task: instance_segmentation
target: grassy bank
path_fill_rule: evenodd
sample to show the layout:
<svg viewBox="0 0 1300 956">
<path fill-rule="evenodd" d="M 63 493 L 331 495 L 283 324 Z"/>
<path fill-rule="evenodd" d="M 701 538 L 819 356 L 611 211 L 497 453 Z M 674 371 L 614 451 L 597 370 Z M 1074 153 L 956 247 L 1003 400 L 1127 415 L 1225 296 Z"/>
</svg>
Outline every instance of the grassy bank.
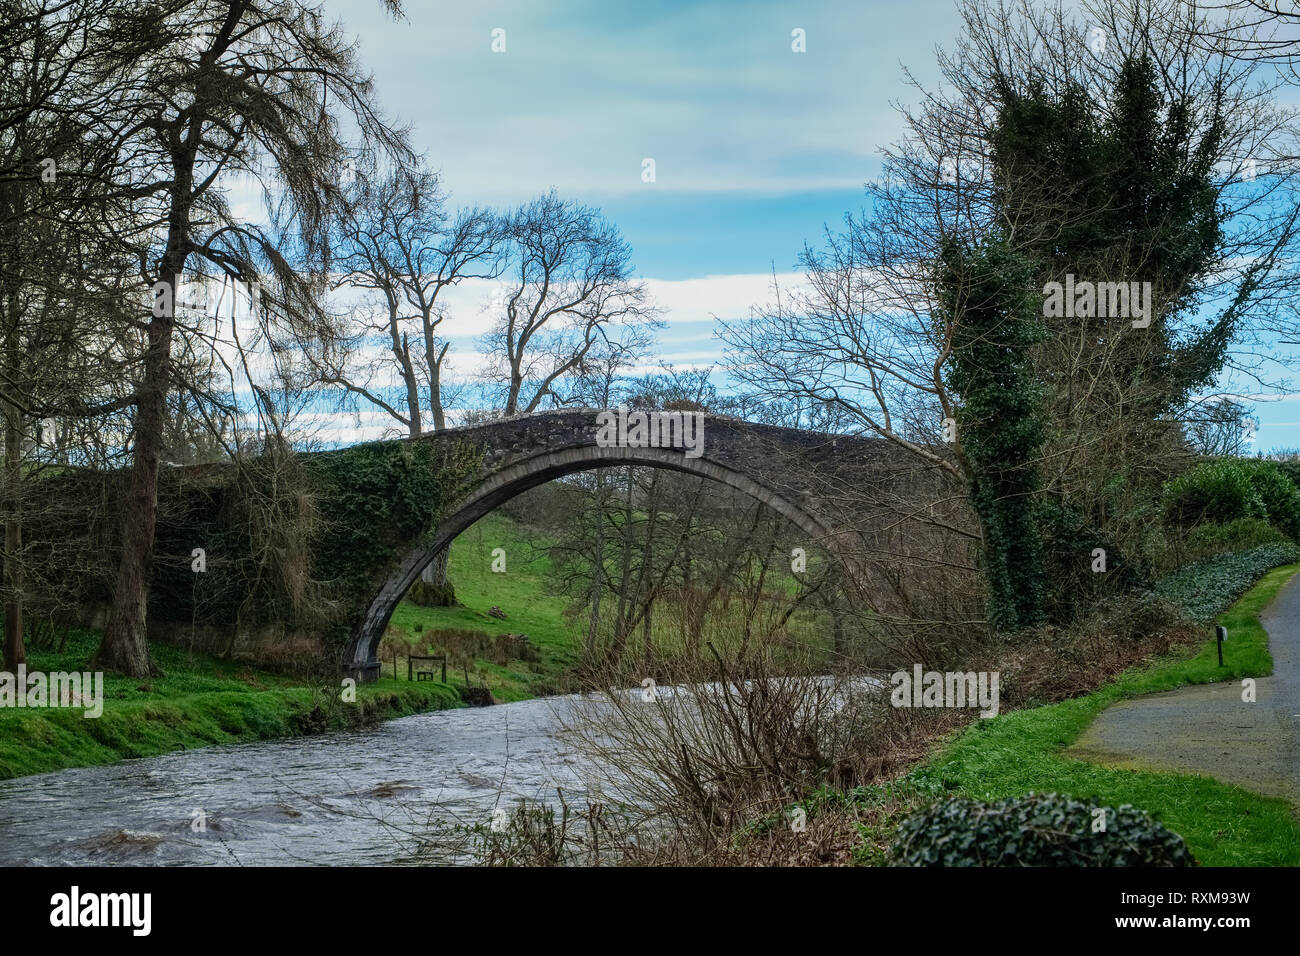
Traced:
<svg viewBox="0 0 1300 956">
<path fill-rule="evenodd" d="M 61 708 L 23 709 L 0 707 L 0 779 L 115 761 L 216 744 L 294 736 L 367 725 L 385 719 L 459 705 L 456 689 L 434 682 L 407 683 L 384 680 L 357 688 L 355 703 L 343 702 L 341 682 L 309 686 L 293 679 L 155 643 L 150 649 L 160 675 L 146 681 L 105 674 L 103 715 L 86 719 L 83 709 Z M 83 671 L 100 638 L 91 631 L 71 633 L 61 651 L 39 650 L 29 653 L 28 672 Z"/>
<path fill-rule="evenodd" d="M 405 660 L 401 660 L 396 681 L 388 661 L 377 683 L 357 687 L 355 704 L 343 701 L 341 681 L 308 685 L 300 679 L 156 643 L 150 649 L 159 674 L 145 681 L 109 674 L 104 676 L 104 709 L 101 717 L 88 719 L 81 708 L 0 708 L 0 779 L 219 744 L 288 737 L 357 727 L 420 712 L 460 706 L 460 671 L 451 669 L 446 685 L 435 681 L 407 682 Z M 391 633 L 416 640 L 438 629 L 493 637 L 524 632 L 541 654 L 536 662 L 476 660 L 469 666 L 474 682 L 486 682 L 499 701 L 516 700 L 546 692 L 577 656 L 576 632 L 562 616 L 564 600 L 545 592 L 547 556 L 533 552 L 515 522 L 493 514 L 454 542 L 448 567 L 463 607 L 424 608 L 405 602 L 395 611 Z M 28 672 L 82 672 L 99 643 L 99 633 L 75 630 L 57 650 L 29 649 Z M 507 549 L 507 573 L 492 573 L 492 548 Z M 506 610 L 506 621 L 490 617 L 486 611 L 495 604 Z"/>
<path fill-rule="evenodd" d="M 503 662 L 484 656 L 475 656 L 468 662 L 471 681 L 485 683 L 498 701 L 509 702 L 553 692 L 561 675 L 575 663 L 580 651 L 579 626 L 564 617 L 565 599 L 546 588 L 551 564 L 545 550 L 531 544 L 525 531 L 511 518 L 496 512 L 483 518 L 454 541 L 449 552 L 448 571 L 460 607 L 423 607 L 405 600 L 396 607 L 387 633 L 409 645 L 416 645 L 429 652 L 449 654 L 449 680 L 463 680 L 462 668 L 455 662 L 466 638 L 478 636 L 486 643 L 513 634 L 525 634 L 539 653 L 539 661 L 507 660 Z M 499 548 L 505 552 L 505 572 L 493 572 L 493 550 Z M 392 657 L 384 657 L 382 672 L 392 678 Z M 405 660 L 399 655 L 397 672 L 405 684 Z M 487 611 L 496 605 L 506 616 L 503 620 L 490 616 Z"/>
<path fill-rule="evenodd" d="M 1207 640 L 1194 656 L 1175 655 L 1129 671 L 1091 694 L 1049 706 L 1014 712 L 974 723 L 924 765 L 910 774 L 899 784 L 925 794 L 947 793 L 989 800 L 1035 792 L 1058 791 L 1111 806 L 1127 803 L 1157 815 L 1171 829 L 1181 834 L 1198 860 L 1205 865 L 1300 865 L 1300 827 L 1294 807 L 1284 800 L 1262 796 L 1203 776 L 1119 769 L 1068 758 L 1062 754 L 1106 707 L 1119 700 L 1189 685 L 1266 675 L 1273 669 L 1259 615 L 1300 565 L 1293 564 L 1270 571 L 1219 619 L 1232 633 L 1224 668 L 1218 668 L 1215 641 Z"/>
</svg>

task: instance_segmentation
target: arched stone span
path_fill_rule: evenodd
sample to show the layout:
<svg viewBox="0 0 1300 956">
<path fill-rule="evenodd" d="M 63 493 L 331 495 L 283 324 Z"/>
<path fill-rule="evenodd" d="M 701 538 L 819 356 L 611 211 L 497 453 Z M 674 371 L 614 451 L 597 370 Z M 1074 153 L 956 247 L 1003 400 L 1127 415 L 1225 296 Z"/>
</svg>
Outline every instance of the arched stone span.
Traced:
<svg viewBox="0 0 1300 956">
<path fill-rule="evenodd" d="M 592 443 L 545 451 L 498 469 L 476 485 L 443 516 L 427 543 L 409 549 L 373 600 L 353 634 L 345 655 L 345 670 L 362 682 L 375 679 L 379 673 L 378 647 L 396 605 L 435 556 L 477 520 L 514 497 L 534 487 L 575 472 L 630 464 L 662 468 L 710 479 L 742 492 L 774 509 L 809 536 L 809 541 L 834 542 L 826 523 L 804 504 L 797 503 L 767 484 L 709 456 L 707 439 L 703 456 L 689 458 L 680 448 L 604 447 Z M 842 555 L 841 560 L 850 565 L 852 558 Z"/>
</svg>

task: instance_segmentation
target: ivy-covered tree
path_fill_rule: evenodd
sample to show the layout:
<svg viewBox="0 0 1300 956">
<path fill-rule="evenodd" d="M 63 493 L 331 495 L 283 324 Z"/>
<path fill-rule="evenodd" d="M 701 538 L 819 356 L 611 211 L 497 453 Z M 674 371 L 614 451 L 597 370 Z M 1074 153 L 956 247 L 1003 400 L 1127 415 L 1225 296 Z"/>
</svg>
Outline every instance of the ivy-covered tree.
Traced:
<svg viewBox="0 0 1300 956">
<path fill-rule="evenodd" d="M 1109 89 L 1089 92 L 1076 82 L 1055 93 L 1036 83 L 1004 92 L 992 141 L 994 203 L 1001 215 L 1014 224 L 1017 248 L 1037 261 L 1034 280 L 1039 286 L 1072 273 L 1082 282 L 1151 282 L 1152 304 L 1149 327 L 1133 327 L 1131 315 L 1056 318 L 1052 337 L 1087 346 L 1083 367 L 1071 369 L 1074 375 L 1104 371 L 1109 379 L 1132 388 L 1131 400 L 1118 413 L 1149 420 L 1182 407 L 1192 391 L 1209 383 L 1220 370 L 1241 317 L 1240 303 L 1231 301 L 1192 335 L 1180 337 L 1178 319 L 1190 316 L 1203 304 L 1223 235 L 1225 208 L 1220 205 L 1215 169 L 1223 140 L 1222 94 L 1211 87 L 1167 97 L 1149 53 L 1125 56 Z"/>
<path fill-rule="evenodd" d="M 1029 350 L 1043 338 L 1040 301 L 1031 284 L 1035 269 L 1033 261 L 1013 251 L 1003 239 L 996 238 L 979 247 L 948 246 L 937 277 L 941 313 L 954 330 L 951 356 L 947 369 L 947 384 L 960 403 L 956 415 L 957 441 L 968 478 L 970 500 L 979 517 L 983 536 L 982 559 L 987 582 L 990 622 L 1001 631 L 1039 624 L 1044 616 L 1045 581 L 1041 537 L 1036 513 L 1040 483 L 1038 464 L 1045 435 L 1041 388 L 1033 369 Z"/>
<path fill-rule="evenodd" d="M 1171 93 L 1148 50 L 1131 50 L 1122 55 L 1106 86 L 1070 79 L 1052 89 L 1037 81 L 999 91 L 997 122 L 991 136 L 991 198 L 997 217 L 1008 224 L 1018 252 L 1033 264 L 1029 280 L 1036 289 L 1067 281 L 1150 290 L 1140 310 L 1130 295 L 1127 310 L 1103 309 L 1099 300 L 1082 316 L 1074 310 L 1044 311 L 1044 334 L 1032 358 L 1051 428 L 1044 450 L 1051 463 L 1044 476 L 1045 505 L 1040 514 L 1048 546 L 1054 617 L 1067 617 L 1084 595 L 1106 583 L 1124 585 L 1142 580 L 1144 540 L 1155 523 L 1157 493 L 1181 459 L 1182 441 L 1178 420 L 1197 392 L 1211 386 L 1222 370 L 1252 303 L 1259 277 L 1275 265 L 1267 254 L 1248 266 L 1230 295 L 1216 293 L 1228 208 L 1220 202 L 1222 184 L 1215 167 L 1223 152 L 1225 91 L 1217 81 Z M 1092 560 L 1098 546 L 1107 553 L 1107 579 L 1096 577 Z"/>
</svg>

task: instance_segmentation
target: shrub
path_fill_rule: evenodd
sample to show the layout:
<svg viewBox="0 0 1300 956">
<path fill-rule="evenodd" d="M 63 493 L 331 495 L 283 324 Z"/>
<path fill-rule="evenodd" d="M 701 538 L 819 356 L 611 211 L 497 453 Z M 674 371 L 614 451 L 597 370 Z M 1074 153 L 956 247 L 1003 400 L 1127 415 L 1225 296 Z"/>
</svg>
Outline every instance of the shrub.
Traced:
<svg viewBox="0 0 1300 956">
<path fill-rule="evenodd" d="M 1157 593 L 1178 605 L 1186 615 L 1194 620 L 1210 620 L 1223 612 L 1268 570 L 1300 560 L 1300 547 L 1289 543 L 1262 545 L 1246 551 L 1218 555 L 1194 563 L 1160 581 L 1156 588 Z"/>
<path fill-rule="evenodd" d="M 954 708 L 927 710 L 891 706 L 888 692 L 854 675 L 864 673 L 849 661 L 838 675 L 828 676 L 817 651 L 809 647 L 778 655 L 766 635 L 757 649 L 730 652 L 725 634 L 695 654 L 685 633 L 681 651 L 648 694 L 629 677 L 633 662 L 612 660 L 589 672 L 591 693 L 575 699 L 559 718 L 566 741 L 592 770 L 588 783 L 638 809 L 645 826 L 696 848 L 698 859 L 724 857 L 755 821 L 782 812 L 820 786 L 843 790 L 896 774 L 909 759 L 921 758 L 941 725 L 948 729 L 962 718 Z"/>
<path fill-rule="evenodd" d="M 1188 558 L 1196 559 L 1228 552 L 1245 551 L 1262 545 L 1284 543 L 1288 540 L 1287 535 L 1263 519 L 1246 517 L 1225 523 L 1208 523 L 1195 527 L 1186 535 L 1184 546 Z"/>
<path fill-rule="evenodd" d="M 1218 460 L 1203 463 L 1167 483 L 1163 495 L 1165 522 L 1175 525 L 1188 526 L 1206 522 L 1224 523 L 1247 517 L 1268 518 L 1265 504 L 1250 476 L 1247 463 L 1231 460 Z"/>
<path fill-rule="evenodd" d="M 1054 623 L 1069 623 L 1105 597 L 1137 588 L 1149 588 L 1152 584 L 1150 573 L 1141 561 L 1132 559 L 1116 540 L 1087 519 L 1080 510 L 1058 500 L 1047 500 L 1039 509 L 1039 520 L 1044 540 L 1044 564 L 1050 588 L 1047 596 L 1048 620 Z M 1092 569 L 1095 548 L 1104 549 L 1107 563 L 1106 574 L 1095 573 Z"/>
<path fill-rule="evenodd" d="M 1264 519 L 1294 540 L 1300 537 L 1300 491 L 1284 469 L 1276 462 L 1264 460 L 1223 459 L 1203 463 L 1167 483 L 1163 495 L 1164 516 L 1167 523 L 1184 527 L 1205 523 L 1226 524 L 1249 518 Z"/>
<path fill-rule="evenodd" d="M 1264 505 L 1269 522 L 1292 539 L 1300 538 L 1300 492 L 1290 477 L 1273 461 L 1260 460 L 1248 463 L 1251 483 Z"/>
<path fill-rule="evenodd" d="M 1274 461 L 1277 468 L 1300 489 L 1300 459 L 1292 457 Z M 1290 452 L 1293 456 L 1296 452 Z"/>
<path fill-rule="evenodd" d="M 1096 807 L 1062 794 L 1034 794 L 987 803 L 960 798 L 940 802 L 903 820 L 890 853 L 893 864 L 905 866 L 1190 866 L 1195 862 L 1181 837 L 1131 805 L 1105 809 L 1106 830 L 1093 833 Z"/>
<path fill-rule="evenodd" d="M 1000 671 L 1000 703 L 1005 710 L 1033 707 L 1085 694 L 1127 668 L 1169 651 L 1174 645 L 1200 635 L 1175 604 L 1149 590 L 1107 597 L 1097 601 L 1068 626 L 1028 629 L 1001 643 L 985 659 L 975 658 L 968 668 Z"/>
</svg>

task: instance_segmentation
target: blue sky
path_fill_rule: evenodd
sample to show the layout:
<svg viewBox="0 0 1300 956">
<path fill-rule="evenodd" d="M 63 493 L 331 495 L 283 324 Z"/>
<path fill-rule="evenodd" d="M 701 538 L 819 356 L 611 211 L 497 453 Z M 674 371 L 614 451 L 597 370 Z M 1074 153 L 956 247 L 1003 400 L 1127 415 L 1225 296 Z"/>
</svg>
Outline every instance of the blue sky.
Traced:
<svg viewBox="0 0 1300 956">
<path fill-rule="evenodd" d="M 326 12 L 359 38 L 362 60 L 375 75 L 380 99 L 396 118 L 413 126 L 413 138 L 458 204 L 511 205 L 550 189 L 601 208 L 629 239 L 638 271 L 668 302 L 667 327 L 660 336 L 659 357 L 674 364 L 706 364 L 721 355 L 712 333 L 715 318 L 739 318 L 764 297 L 770 272 L 791 273 L 801 245 L 863 203 L 863 185 L 879 172 L 878 148 L 899 138 L 903 129 L 892 103 L 915 101 L 903 67 L 928 86 L 936 81 L 935 48 L 952 46 L 958 28 L 953 0 L 848 0 L 844 2 L 596 2 L 592 0 L 477 0 L 470 4 L 407 0 L 405 21 L 389 20 L 378 0 L 326 0 Z M 1259 448 L 1300 447 L 1300 404 L 1286 401 L 1259 404 Z M 462 354 L 472 350 L 475 320 L 452 343 Z M 642 162 L 655 160 L 655 183 L 642 182 Z M 792 30 L 803 30 L 807 52 L 792 51 Z M 505 52 L 493 52 L 494 30 L 504 30 Z"/>
<path fill-rule="evenodd" d="M 876 147 L 901 131 L 889 101 L 905 96 L 900 60 L 931 70 L 933 46 L 951 37 L 915 24 L 952 21 L 952 0 L 855 3 L 742 3 L 475 2 L 471 11 L 427 0 L 407 0 L 407 20 L 397 24 L 380 15 L 378 0 L 329 0 L 327 8 L 360 38 L 363 59 L 374 72 L 383 102 L 414 129 L 414 138 L 457 201 L 509 206 L 551 188 L 599 206 L 628 236 L 641 275 L 669 279 L 789 270 L 804 239 L 861 204 L 862 185 L 879 171 Z M 797 27 L 805 32 L 806 53 L 793 53 L 791 34 Z M 506 52 L 492 53 L 492 30 L 505 29 Z M 643 159 L 655 159 L 656 182 L 641 182 Z"/>
</svg>

